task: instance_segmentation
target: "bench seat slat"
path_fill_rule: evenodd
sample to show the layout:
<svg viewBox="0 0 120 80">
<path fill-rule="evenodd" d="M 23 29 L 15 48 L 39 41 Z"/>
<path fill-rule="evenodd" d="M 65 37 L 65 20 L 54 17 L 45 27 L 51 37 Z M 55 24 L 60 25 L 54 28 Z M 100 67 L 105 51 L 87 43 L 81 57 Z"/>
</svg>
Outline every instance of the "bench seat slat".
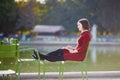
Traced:
<svg viewBox="0 0 120 80">
<path fill-rule="evenodd" d="M 15 74 L 15 71 L 10 69 L 8 70 L 0 70 L 0 75 L 4 74 L 8 75 L 6 74 Z"/>
</svg>

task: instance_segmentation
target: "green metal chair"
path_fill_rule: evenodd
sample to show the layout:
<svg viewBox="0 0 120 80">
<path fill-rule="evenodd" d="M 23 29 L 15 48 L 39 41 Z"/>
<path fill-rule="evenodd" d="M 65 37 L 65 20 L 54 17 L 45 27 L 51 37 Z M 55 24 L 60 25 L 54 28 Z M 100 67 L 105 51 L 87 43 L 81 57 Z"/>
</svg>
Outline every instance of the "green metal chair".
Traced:
<svg viewBox="0 0 120 80">
<path fill-rule="evenodd" d="M 6 80 L 6 78 L 11 78 L 10 75 L 15 74 L 17 75 L 17 80 L 20 80 L 20 71 L 22 68 L 22 62 L 30 62 L 34 61 L 38 63 L 38 79 L 40 80 L 40 61 L 41 63 L 40 58 L 37 60 L 36 60 L 32 58 L 20 58 L 20 52 L 31 51 L 35 50 L 34 49 L 34 48 L 27 47 L 27 49 L 25 45 L 24 48 L 21 49 L 19 45 L 19 43 L 17 39 L 11 39 L 10 42 L 10 44 L 5 45 L 5 43 L 4 45 L 2 41 L 0 44 L 0 69 L 1 67 L 0 73 L 2 76 L 3 80 Z M 5 67 L 4 68 L 5 64 L 3 67 L 3 60 L 6 60 L 7 62 L 6 58 L 14 58 L 15 64 L 11 63 L 14 65 L 15 69 L 16 70 L 8 69 L 6 70 L 4 69 Z M 19 62 L 19 66 L 18 64 Z"/>
<path fill-rule="evenodd" d="M 2 75 L 2 79 L 5 80 L 7 79 L 5 78 L 9 79 L 7 78 L 11 78 L 11 76 L 9 76 L 15 74 L 17 76 L 17 80 L 20 80 L 19 65 L 18 58 L 19 60 L 19 45 L 0 45 L 0 74 Z"/>
<path fill-rule="evenodd" d="M 3 41 L 0 41 L 0 45 L 3 45 L 4 44 Z"/>
<path fill-rule="evenodd" d="M 41 70 L 40 72 L 41 64 L 40 66 L 41 63 L 39 55 L 38 57 L 39 59 L 38 60 L 31 58 L 27 58 L 23 57 L 25 58 L 20 58 L 19 61 L 21 64 L 20 71 L 22 67 L 22 63 L 25 62 L 37 62 L 38 64 L 38 80 L 40 80 L 40 74 Z M 32 51 L 36 49 L 34 48 L 32 48 L 24 46 L 24 48 L 23 46 L 21 50 L 20 48 L 20 52 L 21 52 L 25 53 L 23 52 L 28 51 L 32 52 Z M 38 53 L 37 54 L 38 56 Z"/>
<path fill-rule="evenodd" d="M 39 59 L 37 60 L 36 60 L 32 58 L 19 58 L 19 60 L 18 60 L 20 64 L 20 67 L 19 72 L 21 71 L 22 67 L 22 63 L 25 62 L 37 62 L 38 64 L 38 79 L 40 80 L 40 71 L 41 73 L 40 68 L 41 68 L 40 63 L 41 63 L 40 58 L 40 57 L 38 57 Z M 36 49 L 34 48 L 32 48 L 28 46 L 23 46 L 22 49 L 20 45 L 19 49 L 19 53 L 23 52 L 23 53 L 27 51 L 30 51 L 28 53 L 33 51 L 34 50 Z M 19 43 L 17 39 L 10 39 L 10 44 L 13 45 L 19 45 Z M 38 56 L 38 53 L 37 54 Z M 19 75 L 20 75 L 21 74 L 19 74 Z"/>
<path fill-rule="evenodd" d="M 88 80 L 88 72 L 87 74 L 88 69 L 87 71 L 88 67 L 87 69 L 88 65 L 87 67 L 88 61 L 88 56 L 89 52 L 88 51 L 89 47 L 89 43 L 88 45 L 86 55 L 85 60 L 81 62 L 80 62 L 82 70 L 81 69 L 82 76 L 82 80 L 84 80 L 86 77 L 86 80 Z"/>
<path fill-rule="evenodd" d="M 64 61 L 60 61 L 58 62 L 57 62 L 59 67 L 58 80 L 63 80 L 63 71 Z M 42 67 L 43 71 L 43 80 L 46 80 L 46 70 L 45 72 L 46 64 L 47 64 L 46 61 L 42 61 L 43 69 Z"/>
<path fill-rule="evenodd" d="M 82 80 L 84 80 L 86 77 L 86 80 L 88 80 L 87 67 L 87 63 L 88 59 L 87 61 L 88 53 L 88 49 L 87 47 L 87 52 L 86 57 L 84 61 L 79 61 L 80 65 L 81 63 L 80 69 L 81 67 Z M 63 80 L 64 68 L 65 61 L 60 61 L 58 67 L 59 65 L 59 69 L 58 80 Z M 47 62 L 43 61 L 43 80 L 46 80 L 46 75 L 45 77 L 46 73 L 45 68 L 46 67 L 46 63 Z M 88 46 L 89 48 L 89 45 Z M 73 62 L 74 62 L 74 61 L 73 60 Z"/>
<path fill-rule="evenodd" d="M 81 66 L 82 71 L 81 69 L 82 76 L 82 80 L 85 80 L 83 79 L 88 80 L 88 75 L 87 71 L 88 67 L 87 69 L 88 59 L 88 50 L 87 53 L 85 60 L 82 62 L 80 62 Z"/>
<path fill-rule="evenodd" d="M 60 61 L 59 68 L 59 78 L 57 79 L 62 80 L 63 80 L 63 76 L 64 68 L 65 61 Z"/>
<path fill-rule="evenodd" d="M 88 53 L 89 43 L 87 49 L 86 57 L 84 61 L 79 61 L 79 64 L 81 64 L 80 69 L 81 67 L 82 80 L 85 80 L 83 79 L 88 80 L 87 66 L 88 58 Z M 64 67 L 65 61 L 61 61 L 60 65 L 59 74 L 59 80 L 63 80 Z M 73 62 L 74 62 L 74 61 L 73 60 Z"/>
<path fill-rule="evenodd" d="M 14 38 L 10 39 L 10 45 L 19 45 L 18 39 L 12 39 Z"/>
</svg>

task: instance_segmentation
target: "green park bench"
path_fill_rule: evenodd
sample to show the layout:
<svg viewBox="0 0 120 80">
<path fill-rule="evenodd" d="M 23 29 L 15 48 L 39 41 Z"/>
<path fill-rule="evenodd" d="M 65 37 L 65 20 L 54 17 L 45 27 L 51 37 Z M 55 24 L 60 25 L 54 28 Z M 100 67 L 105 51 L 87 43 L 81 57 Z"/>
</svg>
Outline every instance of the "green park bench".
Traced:
<svg viewBox="0 0 120 80">
<path fill-rule="evenodd" d="M 40 58 L 39 60 L 24 58 L 20 58 L 20 52 L 29 51 L 34 50 L 34 48 L 27 48 L 21 49 L 20 47 L 17 39 L 12 39 L 9 43 L 5 44 L 4 43 L 3 41 L 0 41 L 0 75 L 2 76 L 2 80 L 4 80 L 8 79 L 12 80 L 12 76 L 10 75 L 16 75 L 17 76 L 17 80 L 20 80 L 20 71 L 22 68 L 22 62 L 25 62 L 28 61 L 26 62 L 31 61 L 37 61 L 38 63 L 38 73 L 39 73 L 38 77 L 40 80 L 40 63 L 39 65 L 40 61 Z"/>
<path fill-rule="evenodd" d="M 81 76 L 82 80 L 88 80 L 88 74 L 87 69 L 88 55 L 88 51 L 89 45 L 88 45 L 85 59 L 84 61 L 58 61 L 59 63 L 59 67 L 58 80 L 63 80 L 64 76 L 64 68 L 66 63 L 67 65 L 67 62 L 74 62 L 72 63 L 77 62 L 79 64 L 80 64 L 79 70 L 80 69 L 81 70 L 81 74 L 82 78 Z M 43 63 L 44 68 L 43 66 L 44 74 L 43 79 L 45 80 L 46 78 L 46 73 L 45 68 L 46 66 L 45 65 L 47 64 L 44 60 L 43 62 L 44 64 Z"/>
<path fill-rule="evenodd" d="M 4 44 L 0 44 L 0 75 L 2 75 L 2 79 L 5 80 L 9 78 L 10 79 L 11 78 L 10 75 L 14 75 L 12 74 L 17 75 L 17 79 L 19 79 L 19 69 L 18 71 L 19 67 L 18 69 L 19 65 L 18 67 L 19 52 L 19 45 L 12 45 Z"/>
</svg>

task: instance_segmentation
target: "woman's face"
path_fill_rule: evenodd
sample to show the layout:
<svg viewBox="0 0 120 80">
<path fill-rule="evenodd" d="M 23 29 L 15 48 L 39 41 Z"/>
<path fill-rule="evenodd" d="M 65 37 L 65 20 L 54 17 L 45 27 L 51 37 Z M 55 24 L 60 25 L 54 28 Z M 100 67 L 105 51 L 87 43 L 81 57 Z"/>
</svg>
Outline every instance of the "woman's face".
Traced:
<svg viewBox="0 0 120 80">
<path fill-rule="evenodd" d="M 79 30 L 79 31 L 83 31 L 83 28 L 81 23 L 77 22 L 77 26 Z"/>
</svg>

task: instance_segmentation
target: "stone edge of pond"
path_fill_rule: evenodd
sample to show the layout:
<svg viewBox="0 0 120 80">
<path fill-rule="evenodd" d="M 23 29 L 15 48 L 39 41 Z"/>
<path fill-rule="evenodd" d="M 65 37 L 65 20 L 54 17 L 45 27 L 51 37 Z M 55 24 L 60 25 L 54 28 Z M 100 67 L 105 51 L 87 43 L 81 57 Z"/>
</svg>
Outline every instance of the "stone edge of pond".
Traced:
<svg viewBox="0 0 120 80">
<path fill-rule="evenodd" d="M 89 71 L 88 74 L 88 78 L 119 78 L 120 80 L 120 71 Z M 64 72 L 63 77 L 64 78 L 81 78 L 82 76 L 81 72 Z M 20 75 L 21 79 L 34 79 L 38 78 L 38 73 L 21 73 Z M 44 77 L 49 78 L 58 78 L 59 74 L 58 72 L 46 72 L 46 76 Z M 40 78 L 43 78 L 43 73 L 41 73 L 40 76 Z"/>
</svg>

